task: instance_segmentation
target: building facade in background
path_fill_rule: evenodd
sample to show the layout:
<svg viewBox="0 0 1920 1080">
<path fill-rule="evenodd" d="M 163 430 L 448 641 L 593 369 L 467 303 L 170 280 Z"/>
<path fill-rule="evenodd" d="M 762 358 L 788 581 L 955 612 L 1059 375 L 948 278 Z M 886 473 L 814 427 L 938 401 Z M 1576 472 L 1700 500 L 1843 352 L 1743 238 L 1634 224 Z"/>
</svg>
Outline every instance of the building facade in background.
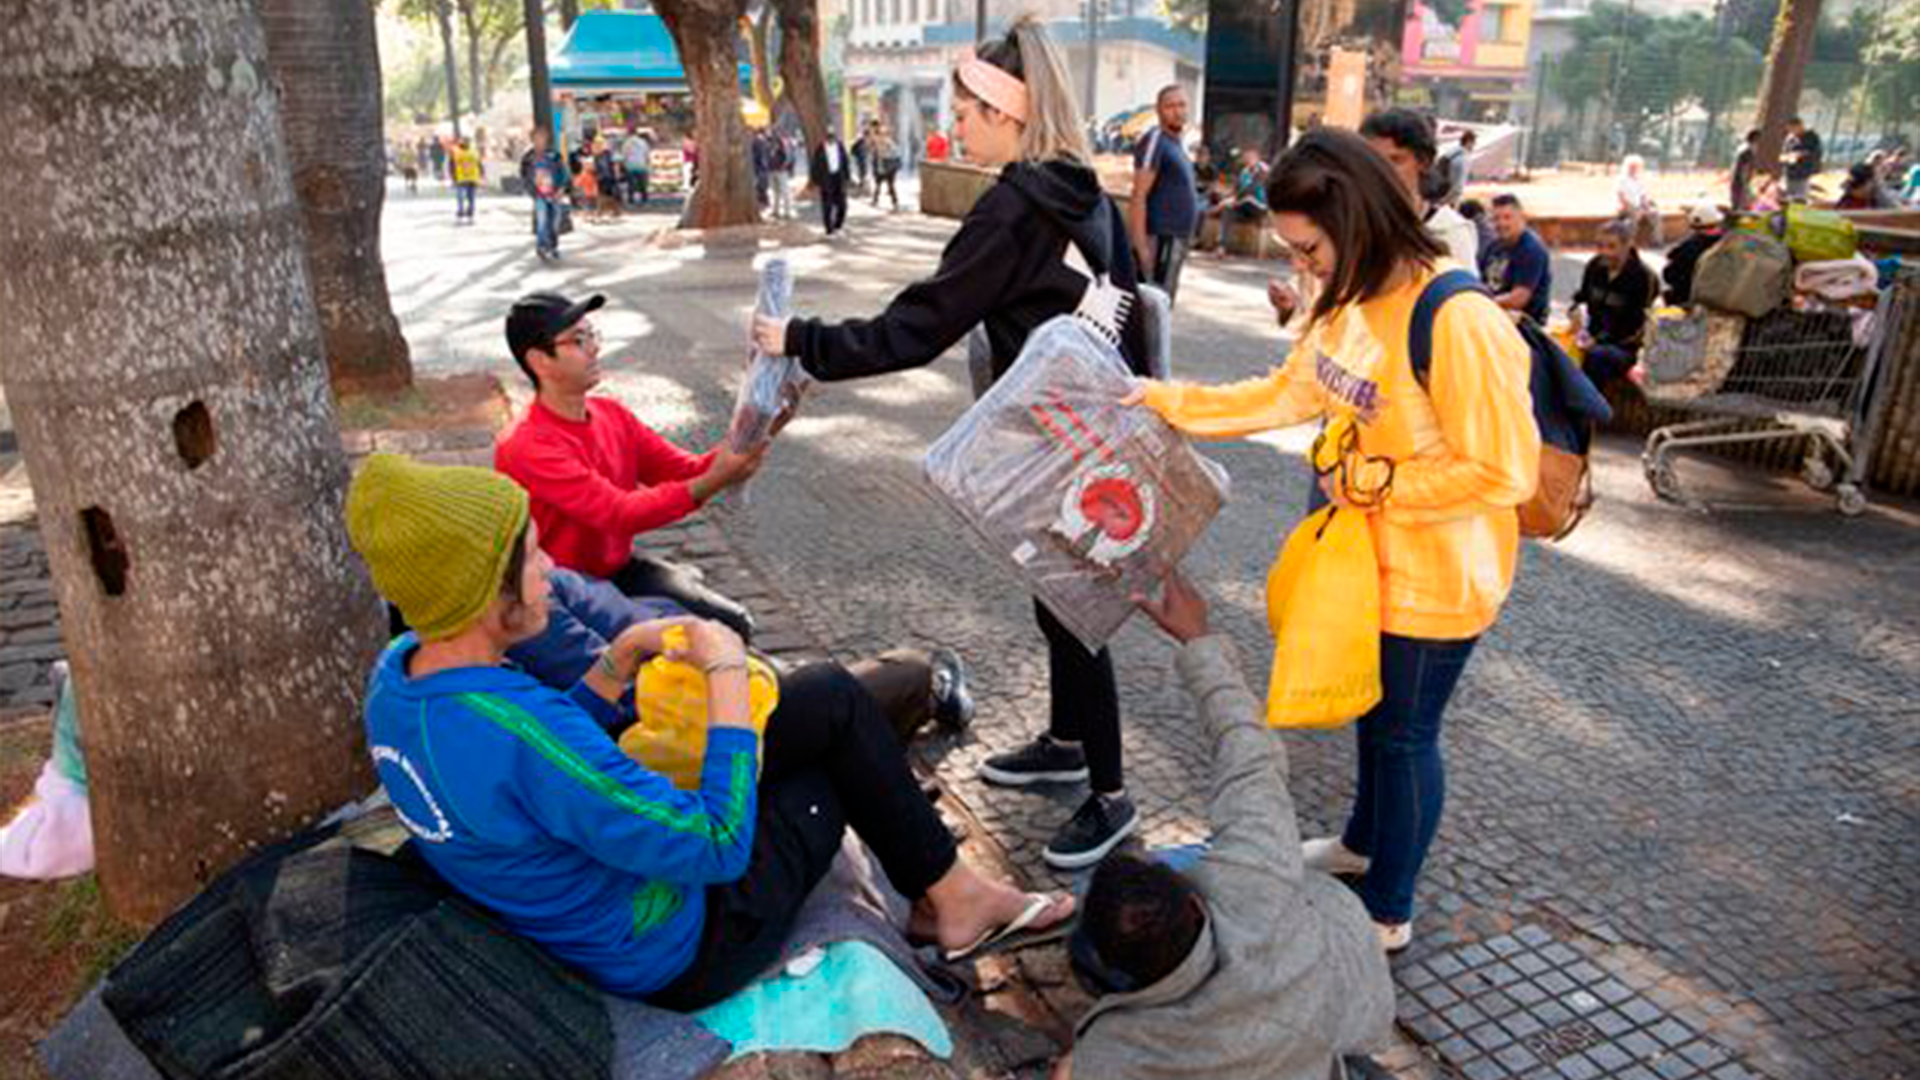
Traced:
<svg viewBox="0 0 1920 1080">
<path fill-rule="evenodd" d="M 865 118 L 883 119 L 910 147 L 922 145 L 928 130 L 952 126 L 951 69 L 974 48 L 976 29 L 974 0 L 829 0 L 846 27 L 841 76 L 844 80 L 843 123 L 851 134 Z M 1101 0 L 1097 32 L 1091 34 L 1083 0 L 1032 0 L 1020 7 L 1041 16 L 1066 55 L 1082 107 L 1103 126 L 1121 115 L 1151 106 L 1156 92 L 1164 85 L 1180 83 L 1196 103 L 1201 89 L 1202 41 L 1198 35 L 1175 29 L 1161 12 L 1157 0 Z M 995 3 L 989 33 L 1003 32 L 1008 19 L 1003 4 Z M 1087 76 L 1090 64 L 1097 72 L 1089 110 Z"/>
</svg>

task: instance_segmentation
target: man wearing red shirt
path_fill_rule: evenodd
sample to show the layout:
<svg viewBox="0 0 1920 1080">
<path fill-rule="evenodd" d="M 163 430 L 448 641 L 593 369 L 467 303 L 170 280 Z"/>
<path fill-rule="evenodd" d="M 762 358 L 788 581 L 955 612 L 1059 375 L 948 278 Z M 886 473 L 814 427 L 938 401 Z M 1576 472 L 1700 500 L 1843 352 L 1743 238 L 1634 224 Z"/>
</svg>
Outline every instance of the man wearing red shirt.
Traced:
<svg viewBox="0 0 1920 1080">
<path fill-rule="evenodd" d="M 506 330 L 510 352 L 536 388 L 536 400 L 496 447 L 495 466 L 528 491 L 541 545 L 558 565 L 613 583 L 629 596 L 663 597 L 679 603 L 692 614 L 726 623 L 744 637 L 751 637 L 752 619 L 741 605 L 704 586 L 694 571 L 633 553 L 635 535 L 681 520 L 726 489 L 747 480 L 761 464 L 765 450 L 741 456 L 722 443 L 701 456 L 687 453 L 649 428 L 617 401 L 587 394 L 599 381 L 599 336 L 584 317 L 605 304 L 598 294 L 576 303 L 559 294 L 542 292 L 518 299 L 508 316 Z"/>
</svg>

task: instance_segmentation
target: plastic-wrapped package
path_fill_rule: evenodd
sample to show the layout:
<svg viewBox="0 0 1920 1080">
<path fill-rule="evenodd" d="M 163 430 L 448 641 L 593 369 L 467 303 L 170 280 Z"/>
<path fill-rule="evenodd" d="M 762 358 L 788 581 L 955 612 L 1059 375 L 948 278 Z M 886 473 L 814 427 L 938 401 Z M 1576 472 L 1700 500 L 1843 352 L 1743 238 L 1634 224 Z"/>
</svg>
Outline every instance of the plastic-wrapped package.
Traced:
<svg viewBox="0 0 1920 1080">
<path fill-rule="evenodd" d="M 796 409 L 812 382 L 797 359 L 783 356 L 769 356 L 755 349 L 752 356 L 747 376 L 738 391 L 729 436 L 730 447 L 737 453 L 746 453 L 765 445 L 771 438 L 774 427 L 782 418 Z M 791 308 L 792 283 L 789 267 L 784 258 L 773 257 L 762 268 L 756 314 L 779 318 L 788 318 Z"/>
<path fill-rule="evenodd" d="M 1135 611 L 1131 596 L 1150 593 L 1207 527 L 1227 500 L 1228 482 L 1224 469 L 1206 459 L 1152 411 L 1119 405 L 1130 386 L 1127 368 L 1112 345 L 1072 316 L 1061 316 L 1034 330 L 1012 368 L 929 449 L 923 466 L 928 480 L 945 502 L 1023 577 L 1035 593 L 1090 651 L 1099 649 Z"/>
</svg>

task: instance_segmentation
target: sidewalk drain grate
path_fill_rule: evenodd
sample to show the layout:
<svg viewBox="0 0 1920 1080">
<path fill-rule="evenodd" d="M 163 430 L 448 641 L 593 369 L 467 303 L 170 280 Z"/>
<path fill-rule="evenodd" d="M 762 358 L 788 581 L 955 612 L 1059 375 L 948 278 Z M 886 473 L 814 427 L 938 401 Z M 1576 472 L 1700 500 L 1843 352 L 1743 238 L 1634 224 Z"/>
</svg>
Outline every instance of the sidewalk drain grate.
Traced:
<svg viewBox="0 0 1920 1080">
<path fill-rule="evenodd" d="M 1561 940 L 1542 927 L 1527 925 L 1493 938 L 1447 949 L 1396 965 L 1401 1026 L 1430 1047 L 1454 1073 L 1469 1080 L 1554 1079 L 1569 1080 L 1757 1080 L 1757 1075 L 1695 1026 L 1629 985 L 1588 944 Z"/>
</svg>

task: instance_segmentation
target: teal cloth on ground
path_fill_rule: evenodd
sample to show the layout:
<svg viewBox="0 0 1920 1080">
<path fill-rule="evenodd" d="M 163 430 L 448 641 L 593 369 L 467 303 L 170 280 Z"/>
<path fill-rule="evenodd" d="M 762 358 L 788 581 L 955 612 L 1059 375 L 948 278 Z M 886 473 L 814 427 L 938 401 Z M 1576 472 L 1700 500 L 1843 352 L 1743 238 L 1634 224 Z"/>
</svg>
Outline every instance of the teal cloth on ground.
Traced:
<svg viewBox="0 0 1920 1080">
<path fill-rule="evenodd" d="M 732 1044 L 735 1058 L 758 1052 L 779 1051 L 839 1052 L 868 1034 L 889 1033 L 910 1037 L 939 1058 L 951 1057 L 952 1041 L 948 1028 L 925 994 L 898 966 L 876 948 L 862 941 L 839 941 L 826 946 L 821 964 L 802 978 L 776 973 L 755 983 L 722 1002 L 692 1015 L 716 1036 Z"/>
</svg>

